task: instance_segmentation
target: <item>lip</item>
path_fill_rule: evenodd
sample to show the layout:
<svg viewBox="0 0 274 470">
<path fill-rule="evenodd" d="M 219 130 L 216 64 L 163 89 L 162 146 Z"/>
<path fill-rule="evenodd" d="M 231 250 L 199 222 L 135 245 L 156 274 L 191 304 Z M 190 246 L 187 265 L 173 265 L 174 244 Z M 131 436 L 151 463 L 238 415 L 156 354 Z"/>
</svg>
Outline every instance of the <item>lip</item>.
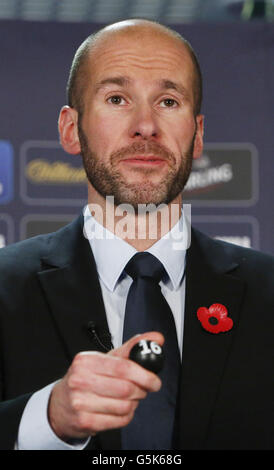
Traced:
<svg viewBox="0 0 274 470">
<path fill-rule="evenodd" d="M 134 156 L 123 159 L 122 162 L 123 163 L 134 165 L 140 165 L 151 166 L 160 165 L 167 162 L 166 161 L 166 160 L 158 156 L 152 155 L 134 155 Z"/>
</svg>

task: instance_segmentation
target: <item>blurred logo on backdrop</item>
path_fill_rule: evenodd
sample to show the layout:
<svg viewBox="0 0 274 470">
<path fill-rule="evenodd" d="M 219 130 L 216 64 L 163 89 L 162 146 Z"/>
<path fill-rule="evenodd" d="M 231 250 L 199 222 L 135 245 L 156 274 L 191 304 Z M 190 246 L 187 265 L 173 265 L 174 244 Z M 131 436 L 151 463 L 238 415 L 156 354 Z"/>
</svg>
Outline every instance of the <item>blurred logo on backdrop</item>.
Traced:
<svg viewBox="0 0 274 470">
<path fill-rule="evenodd" d="M 194 160 L 191 174 L 184 191 L 184 201 L 192 204 L 195 206 L 245 206 L 254 204 L 258 198 L 258 165 L 257 150 L 253 144 L 233 144 L 217 143 L 215 144 L 205 144 L 203 155 L 198 159 Z"/>
<path fill-rule="evenodd" d="M 0 214 L 0 248 L 2 248 L 11 243 L 14 241 L 14 222 L 12 218 L 8 215 L 6 214 Z"/>
<path fill-rule="evenodd" d="M 9 202 L 13 197 L 14 174 L 13 163 L 13 148 L 10 142 L 4 140 L 0 140 L 0 204 L 5 204 Z"/>
<path fill-rule="evenodd" d="M 6 246 L 6 244 L 7 244 L 5 235 L 2 233 L 0 233 L 0 249 Z"/>
<path fill-rule="evenodd" d="M 38 158 L 31 161 L 27 164 L 26 171 L 26 176 L 28 180 L 34 184 L 82 184 L 85 180 L 84 170 L 81 168 L 77 168 L 73 167 L 70 163 L 66 163 L 61 161 L 57 161 L 51 162 L 45 159 L 40 159 Z"/>
<path fill-rule="evenodd" d="M 20 228 L 20 239 L 23 240 L 27 238 L 33 237 L 37 235 L 49 233 L 54 232 L 58 230 L 71 222 L 75 217 L 75 215 L 51 214 L 28 214 L 22 218 Z"/>
<path fill-rule="evenodd" d="M 193 226 L 206 233 L 211 237 L 247 248 L 252 248 L 258 250 L 260 249 L 259 230 L 259 222 L 255 217 L 243 215 L 239 216 L 225 215 L 209 215 L 205 216 L 192 216 L 192 222 Z"/>
<path fill-rule="evenodd" d="M 58 205 L 81 206 L 85 203 L 87 198 L 86 190 L 86 175 L 82 165 L 82 160 L 80 155 L 70 155 L 65 153 L 58 142 L 52 141 L 27 141 L 22 145 L 20 154 L 21 170 L 21 198 L 28 204 Z"/>
</svg>

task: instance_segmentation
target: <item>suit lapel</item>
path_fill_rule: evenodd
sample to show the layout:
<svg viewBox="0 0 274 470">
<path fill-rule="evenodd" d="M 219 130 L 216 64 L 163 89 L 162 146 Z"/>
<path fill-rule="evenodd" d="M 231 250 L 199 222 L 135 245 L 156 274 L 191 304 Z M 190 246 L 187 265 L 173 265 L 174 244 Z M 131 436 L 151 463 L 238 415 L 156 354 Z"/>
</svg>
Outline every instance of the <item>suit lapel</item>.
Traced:
<svg viewBox="0 0 274 470">
<path fill-rule="evenodd" d="M 88 325 L 91 320 L 96 324 L 96 330 L 100 336 L 104 335 L 108 338 L 109 332 L 103 302 L 94 259 L 88 241 L 83 235 L 81 217 L 57 233 L 53 238 L 49 246 L 48 255 L 43 258 L 42 263 L 43 269 L 38 274 L 39 279 L 50 309 L 51 314 L 70 361 L 80 351 L 94 349 L 104 351 L 89 332 Z M 111 348 L 110 340 L 106 345 Z"/>
<path fill-rule="evenodd" d="M 180 449 L 200 449 L 204 448 L 207 433 L 226 362 L 234 338 L 237 333 L 237 326 L 239 319 L 239 312 L 244 290 L 243 282 L 232 276 L 232 271 L 238 269 L 235 261 L 231 262 L 231 257 L 226 254 L 223 247 L 217 245 L 208 238 L 202 235 L 193 234 L 191 246 L 188 251 L 187 256 L 186 283 L 186 298 L 184 332 L 182 376 L 180 395 Z M 203 306 L 209 308 L 214 303 L 221 303 L 227 308 L 229 317 L 231 317 L 234 323 L 233 327 L 229 332 L 217 334 L 210 333 L 203 329 L 197 318 L 197 309 Z"/>
</svg>

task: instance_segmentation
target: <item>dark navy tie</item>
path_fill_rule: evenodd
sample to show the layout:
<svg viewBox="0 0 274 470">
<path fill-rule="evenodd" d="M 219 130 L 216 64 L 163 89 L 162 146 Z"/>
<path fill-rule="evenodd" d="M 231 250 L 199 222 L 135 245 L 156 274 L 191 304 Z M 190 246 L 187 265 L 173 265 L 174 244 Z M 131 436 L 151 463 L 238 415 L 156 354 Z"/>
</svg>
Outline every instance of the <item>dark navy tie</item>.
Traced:
<svg viewBox="0 0 274 470">
<path fill-rule="evenodd" d="M 158 374 L 162 381 L 162 387 L 159 392 L 150 392 L 145 399 L 141 400 L 135 412 L 135 416 L 129 425 L 122 429 L 122 449 L 140 449 L 147 450 L 172 449 L 176 407 L 180 372 L 180 356 L 174 319 L 170 308 L 161 291 L 159 283 L 166 272 L 161 262 L 150 253 L 140 252 L 133 256 L 125 268 L 126 273 L 132 277 L 133 281 L 130 287 L 126 304 L 123 335 L 123 342 L 137 334 L 149 331 L 159 331 L 165 336 L 164 348 L 165 360 L 163 370 Z"/>
</svg>

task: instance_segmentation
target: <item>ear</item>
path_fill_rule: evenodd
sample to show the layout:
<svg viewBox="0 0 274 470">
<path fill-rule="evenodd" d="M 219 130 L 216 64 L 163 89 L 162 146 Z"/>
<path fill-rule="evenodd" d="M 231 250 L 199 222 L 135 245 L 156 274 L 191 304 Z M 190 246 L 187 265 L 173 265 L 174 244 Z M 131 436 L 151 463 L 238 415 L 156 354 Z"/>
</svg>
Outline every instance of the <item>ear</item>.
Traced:
<svg viewBox="0 0 274 470">
<path fill-rule="evenodd" d="M 193 158 L 196 159 L 200 157 L 201 157 L 203 150 L 203 145 L 204 125 L 204 116 L 200 114 L 196 116 L 196 123 L 197 127 L 194 145 Z"/>
<path fill-rule="evenodd" d="M 61 144 L 64 150 L 68 153 L 76 155 L 80 153 L 81 149 L 78 134 L 78 112 L 74 109 L 68 106 L 63 106 L 60 112 L 58 122 L 58 126 Z"/>
</svg>

